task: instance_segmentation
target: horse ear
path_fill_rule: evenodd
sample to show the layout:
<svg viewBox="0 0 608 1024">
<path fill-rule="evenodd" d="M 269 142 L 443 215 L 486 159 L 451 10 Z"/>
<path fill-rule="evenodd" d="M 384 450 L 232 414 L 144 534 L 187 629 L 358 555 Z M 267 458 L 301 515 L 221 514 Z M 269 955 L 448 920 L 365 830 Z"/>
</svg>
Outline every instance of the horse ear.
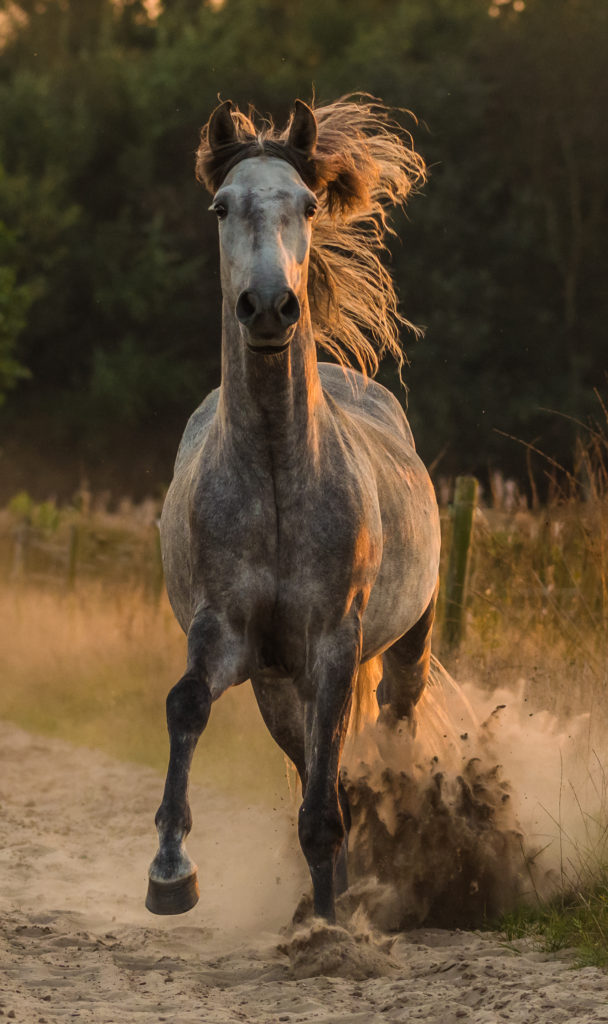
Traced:
<svg viewBox="0 0 608 1024">
<path fill-rule="evenodd" d="M 235 123 L 231 115 L 232 101 L 225 101 L 213 111 L 208 124 L 208 142 L 212 152 L 230 143 L 237 141 L 237 135 Z"/>
<path fill-rule="evenodd" d="M 288 139 L 288 144 L 297 150 L 311 156 L 315 148 L 317 140 L 317 125 L 314 113 L 308 105 L 300 100 L 295 100 L 295 109 L 290 128 Z"/>
</svg>

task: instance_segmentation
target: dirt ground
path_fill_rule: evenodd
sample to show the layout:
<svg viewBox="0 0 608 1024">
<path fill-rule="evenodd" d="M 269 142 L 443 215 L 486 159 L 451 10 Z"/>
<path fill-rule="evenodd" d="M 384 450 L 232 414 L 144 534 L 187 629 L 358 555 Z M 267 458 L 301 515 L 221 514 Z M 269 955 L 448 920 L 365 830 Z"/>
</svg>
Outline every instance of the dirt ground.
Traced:
<svg viewBox="0 0 608 1024">
<path fill-rule="evenodd" d="M 188 848 L 199 865 L 201 901 L 188 916 L 169 919 L 154 918 L 144 910 L 147 866 L 156 849 L 153 821 L 163 782 L 156 772 L 58 741 L 30 735 L 5 722 L 0 725 L 0 1018 L 28 1024 L 56 1024 L 60 1022 L 182 1022 L 276 1024 L 280 1022 L 438 1022 L 584 1024 L 608 1020 L 608 975 L 592 967 L 573 971 L 570 956 L 540 953 L 529 940 L 508 944 L 492 933 L 419 929 L 395 937 L 371 933 L 362 920 L 346 929 L 314 923 L 281 934 L 308 882 L 296 842 L 293 807 L 260 808 L 199 789 L 192 793 L 195 826 Z"/>
</svg>

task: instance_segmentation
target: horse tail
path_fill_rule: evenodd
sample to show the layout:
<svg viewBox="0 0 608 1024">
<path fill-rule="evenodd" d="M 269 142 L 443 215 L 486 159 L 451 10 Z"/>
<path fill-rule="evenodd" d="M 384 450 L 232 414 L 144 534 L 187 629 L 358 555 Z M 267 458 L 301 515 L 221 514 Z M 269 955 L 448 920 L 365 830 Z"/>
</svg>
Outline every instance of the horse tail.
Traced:
<svg viewBox="0 0 608 1024">
<path fill-rule="evenodd" d="M 382 678 L 383 672 L 382 655 L 378 655 L 361 664 L 358 671 L 354 686 L 352 706 L 349 723 L 349 734 L 358 734 L 368 722 L 376 720 L 378 713 L 378 705 L 376 695 L 377 688 Z"/>
</svg>

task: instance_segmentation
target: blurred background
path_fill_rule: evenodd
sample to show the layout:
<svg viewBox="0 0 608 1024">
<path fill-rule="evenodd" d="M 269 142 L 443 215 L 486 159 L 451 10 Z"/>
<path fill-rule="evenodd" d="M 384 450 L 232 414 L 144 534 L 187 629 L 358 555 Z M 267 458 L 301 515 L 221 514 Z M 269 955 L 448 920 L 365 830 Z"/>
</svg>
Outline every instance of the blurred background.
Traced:
<svg viewBox="0 0 608 1024">
<path fill-rule="evenodd" d="M 220 95 L 284 121 L 296 96 L 320 104 L 359 89 L 416 114 L 402 117 L 430 168 L 430 181 L 396 225 L 391 261 L 405 316 L 426 328 L 424 340 L 403 337 L 408 356 L 409 413 L 421 453 L 436 474 L 474 473 L 487 482 L 495 469 L 529 487 L 530 450 L 498 431 L 540 448 L 568 469 L 580 429 L 601 412 L 594 389 L 606 389 L 608 130 L 608 5 L 594 0 L 327 0 L 173 0 L 164 4 L 132 0 L 1 0 L 0 16 L 0 504 L 22 490 L 36 499 L 70 500 L 85 478 L 95 493 L 159 498 L 170 479 L 172 460 L 187 416 L 219 378 L 220 306 L 216 228 L 204 190 L 194 180 L 194 157 L 200 130 Z M 394 369 L 385 364 L 380 379 L 398 391 Z"/>
</svg>

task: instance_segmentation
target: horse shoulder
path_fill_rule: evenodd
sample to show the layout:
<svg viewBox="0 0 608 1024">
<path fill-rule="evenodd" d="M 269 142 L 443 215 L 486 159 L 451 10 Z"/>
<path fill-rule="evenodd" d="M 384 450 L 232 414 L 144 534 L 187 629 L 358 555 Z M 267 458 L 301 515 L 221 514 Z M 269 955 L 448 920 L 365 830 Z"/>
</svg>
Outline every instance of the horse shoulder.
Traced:
<svg viewBox="0 0 608 1024">
<path fill-rule="evenodd" d="M 181 439 L 177 454 L 174 468 L 175 474 L 186 463 L 190 460 L 200 447 L 206 435 L 217 410 L 220 392 L 220 388 L 217 388 L 210 392 L 190 417 Z"/>
</svg>

